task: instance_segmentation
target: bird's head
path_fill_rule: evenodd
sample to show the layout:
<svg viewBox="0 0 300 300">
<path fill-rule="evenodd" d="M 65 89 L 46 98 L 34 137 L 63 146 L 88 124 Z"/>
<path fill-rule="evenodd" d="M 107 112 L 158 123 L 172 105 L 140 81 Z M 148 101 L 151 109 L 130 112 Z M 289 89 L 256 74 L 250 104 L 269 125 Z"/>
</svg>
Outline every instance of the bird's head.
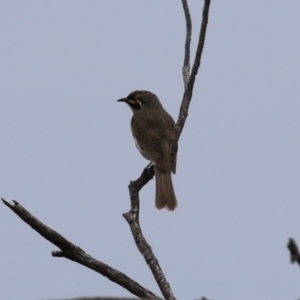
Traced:
<svg viewBox="0 0 300 300">
<path fill-rule="evenodd" d="M 128 104 L 132 110 L 133 112 L 137 112 L 145 106 L 149 106 L 158 105 L 161 107 L 161 104 L 159 100 L 156 95 L 148 91 L 138 91 L 131 92 L 126 98 L 122 98 L 117 101 L 120 102 L 124 102 Z"/>
</svg>

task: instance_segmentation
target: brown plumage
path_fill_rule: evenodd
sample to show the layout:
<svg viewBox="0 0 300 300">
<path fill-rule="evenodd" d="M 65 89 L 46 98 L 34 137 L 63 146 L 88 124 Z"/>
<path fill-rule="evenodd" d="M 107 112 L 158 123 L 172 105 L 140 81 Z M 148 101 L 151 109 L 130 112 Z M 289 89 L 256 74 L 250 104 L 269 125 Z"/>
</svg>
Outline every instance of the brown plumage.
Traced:
<svg viewBox="0 0 300 300">
<path fill-rule="evenodd" d="M 155 204 L 158 209 L 166 208 L 173 211 L 177 206 L 177 202 L 172 182 L 171 171 L 175 174 L 176 170 L 176 159 L 178 147 L 177 144 L 177 137 L 174 120 L 164 109 L 156 95 L 147 91 L 135 91 L 128 95 L 128 97 L 119 100 L 127 103 L 131 108 L 134 113 L 131 122 L 131 129 L 137 147 L 142 155 L 147 159 L 153 162 L 156 181 L 156 191 Z"/>
</svg>

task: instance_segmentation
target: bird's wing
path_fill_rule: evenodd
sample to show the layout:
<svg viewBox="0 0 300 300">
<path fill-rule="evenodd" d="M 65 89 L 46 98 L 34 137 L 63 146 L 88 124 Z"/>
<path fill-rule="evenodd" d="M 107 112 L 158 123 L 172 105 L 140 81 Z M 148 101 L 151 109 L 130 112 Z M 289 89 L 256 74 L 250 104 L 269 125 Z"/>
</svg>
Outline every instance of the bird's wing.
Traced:
<svg viewBox="0 0 300 300">
<path fill-rule="evenodd" d="M 175 173 L 176 169 L 176 159 L 178 147 L 177 142 L 178 142 L 177 133 L 175 127 L 175 123 L 171 116 L 165 111 L 159 110 L 157 114 L 145 115 L 138 112 L 134 114 L 131 122 L 132 132 L 141 149 L 149 155 L 151 159 L 157 166 L 161 172 L 171 172 Z M 147 123 L 147 126 L 143 125 Z"/>
<path fill-rule="evenodd" d="M 163 143 L 162 139 L 159 136 L 158 131 L 157 133 L 155 129 L 146 129 L 141 127 L 137 131 L 137 133 L 136 138 L 141 147 L 150 157 L 153 163 L 156 164 L 160 171 L 164 172 L 168 172 L 169 169 L 170 171 L 170 163 L 168 159 L 168 149 L 169 147 L 167 143 Z"/>
</svg>

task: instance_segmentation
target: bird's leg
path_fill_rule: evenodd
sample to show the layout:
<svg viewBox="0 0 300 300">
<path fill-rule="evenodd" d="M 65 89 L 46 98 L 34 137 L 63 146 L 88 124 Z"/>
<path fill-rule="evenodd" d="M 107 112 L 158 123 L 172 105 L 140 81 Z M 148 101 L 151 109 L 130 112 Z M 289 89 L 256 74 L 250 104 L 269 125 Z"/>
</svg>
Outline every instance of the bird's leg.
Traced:
<svg viewBox="0 0 300 300">
<path fill-rule="evenodd" d="M 141 176 L 145 176 L 150 178 L 151 179 L 153 178 L 154 172 L 154 168 L 153 170 L 154 163 L 152 162 L 150 162 L 144 169 Z"/>
</svg>

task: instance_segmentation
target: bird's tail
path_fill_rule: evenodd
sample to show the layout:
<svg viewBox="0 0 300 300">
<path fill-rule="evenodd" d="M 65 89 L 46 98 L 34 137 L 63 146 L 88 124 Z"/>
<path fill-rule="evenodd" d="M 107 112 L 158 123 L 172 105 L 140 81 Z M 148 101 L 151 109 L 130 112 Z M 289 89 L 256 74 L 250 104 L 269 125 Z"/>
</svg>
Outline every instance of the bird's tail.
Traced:
<svg viewBox="0 0 300 300">
<path fill-rule="evenodd" d="M 166 173 L 161 172 L 154 164 L 155 177 L 156 179 L 156 191 L 155 204 L 158 209 L 166 208 L 167 209 L 171 211 L 173 211 L 177 206 L 177 201 L 174 190 L 172 182 L 171 173 L 171 171 Z"/>
</svg>

